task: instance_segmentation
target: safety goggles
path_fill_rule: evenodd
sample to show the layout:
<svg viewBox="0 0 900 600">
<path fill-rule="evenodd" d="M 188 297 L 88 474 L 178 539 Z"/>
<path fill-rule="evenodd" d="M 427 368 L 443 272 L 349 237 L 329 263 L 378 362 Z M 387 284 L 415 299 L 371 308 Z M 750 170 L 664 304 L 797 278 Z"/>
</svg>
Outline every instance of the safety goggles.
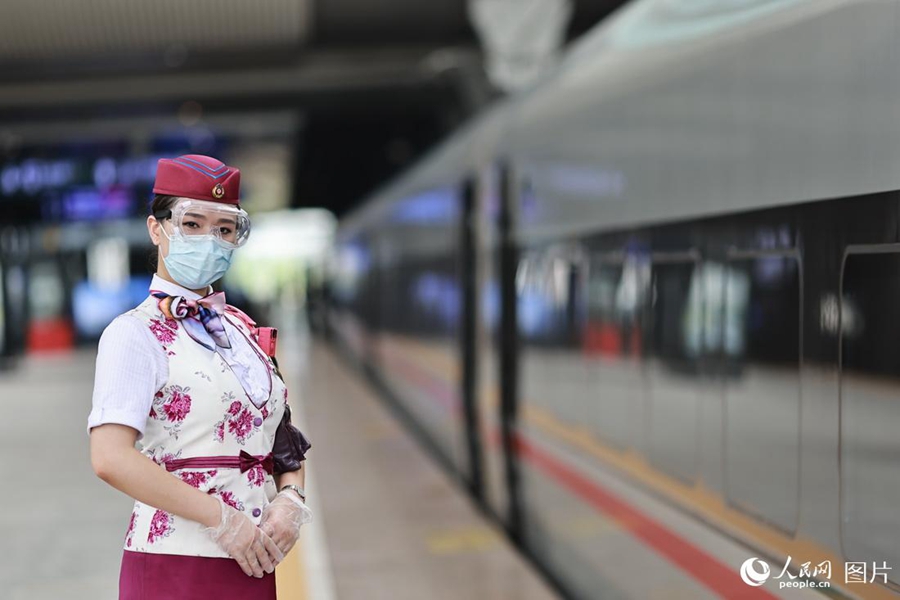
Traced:
<svg viewBox="0 0 900 600">
<path fill-rule="evenodd" d="M 154 217 L 159 221 L 170 218 L 173 228 L 173 235 L 189 240 L 204 237 L 212 237 L 220 245 L 227 248 L 237 248 L 244 245 L 249 237 L 251 226 L 248 214 L 238 207 L 214 202 L 191 199 L 181 199 L 173 208 L 154 212 Z"/>
</svg>

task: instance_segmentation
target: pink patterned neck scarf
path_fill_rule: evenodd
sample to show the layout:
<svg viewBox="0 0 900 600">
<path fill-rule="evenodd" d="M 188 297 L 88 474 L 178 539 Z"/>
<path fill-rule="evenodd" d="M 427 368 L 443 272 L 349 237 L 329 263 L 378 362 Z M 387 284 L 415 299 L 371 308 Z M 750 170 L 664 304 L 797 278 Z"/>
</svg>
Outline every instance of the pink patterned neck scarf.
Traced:
<svg viewBox="0 0 900 600">
<path fill-rule="evenodd" d="M 178 320 L 186 318 L 194 318 L 200 322 L 218 347 L 231 348 L 221 317 L 225 312 L 226 301 L 224 292 L 216 292 L 196 300 L 192 300 L 179 296 L 171 296 L 162 292 L 152 292 L 151 295 L 159 299 L 158 305 L 163 314 L 168 318 Z M 209 347 L 201 341 L 194 338 L 199 344 Z"/>
</svg>

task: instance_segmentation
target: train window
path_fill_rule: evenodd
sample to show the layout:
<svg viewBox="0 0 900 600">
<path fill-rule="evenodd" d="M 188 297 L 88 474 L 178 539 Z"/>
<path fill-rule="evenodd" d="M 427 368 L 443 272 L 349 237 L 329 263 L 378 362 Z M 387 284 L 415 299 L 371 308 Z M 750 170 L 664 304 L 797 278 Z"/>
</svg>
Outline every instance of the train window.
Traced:
<svg viewBox="0 0 900 600">
<path fill-rule="evenodd" d="M 728 365 L 725 392 L 725 453 L 726 497 L 731 504 L 785 531 L 792 532 L 796 529 L 799 509 L 800 403 L 800 378 L 801 288 L 799 259 L 795 254 L 735 253 L 730 254 L 724 278 L 725 313 L 722 330 L 722 343 L 718 352 L 723 364 Z"/>
<path fill-rule="evenodd" d="M 522 252 L 517 271 L 518 333 L 519 337 L 518 398 L 521 405 L 516 430 L 523 433 L 522 441 L 539 440 L 555 451 L 565 451 L 568 435 L 586 431 L 612 446 L 629 444 L 629 428 L 618 427 L 630 416 L 627 395 L 640 389 L 640 363 L 623 358 L 622 323 L 626 306 L 616 309 L 616 298 L 625 270 L 622 254 L 615 256 L 589 252 L 581 242 L 568 242 L 530 248 Z M 613 591 L 616 570 L 601 553 L 591 551 L 602 535 L 603 520 L 591 504 L 562 485 L 546 469 L 523 453 L 518 464 L 518 505 L 522 512 L 523 540 L 545 563 L 563 575 L 569 589 L 580 597 L 588 597 L 597 590 Z M 634 379 L 630 388 L 621 377 L 626 369 L 631 369 Z M 591 458 L 571 447 L 574 458 Z M 597 336 L 592 347 L 589 332 L 593 328 Z"/>
<path fill-rule="evenodd" d="M 516 288 L 519 301 L 518 310 L 519 332 L 523 340 L 531 344 L 547 346 L 569 346 L 575 337 L 573 329 L 577 315 L 577 295 L 574 291 L 578 274 L 578 262 L 568 247 L 552 247 L 546 250 L 533 251 L 523 256 L 516 273 Z"/>
<path fill-rule="evenodd" d="M 851 561 L 885 561 L 889 564 L 900 564 L 900 523 L 895 515 L 900 502 L 900 478 L 897 474 L 896 458 L 900 453 L 900 436 L 896 433 L 900 419 L 900 354 L 897 350 L 897 342 L 900 337 L 900 321 L 892 314 L 900 303 L 900 253 L 850 253 L 843 267 L 841 298 L 840 454 L 842 545 L 846 558 Z M 896 580 L 900 573 L 891 573 Z"/>
<path fill-rule="evenodd" d="M 641 364 L 643 308 L 647 292 L 647 281 L 649 277 L 649 264 L 634 256 L 626 256 L 619 252 L 593 254 L 590 258 L 587 272 L 585 312 L 582 330 L 582 348 L 585 358 L 596 366 L 593 371 L 596 382 L 596 406 L 592 407 L 585 424 L 607 443 L 618 448 L 639 448 L 641 437 L 640 416 L 643 404 L 643 377 Z"/>
<path fill-rule="evenodd" d="M 517 314 L 519 339 L 521 343 L 520 370 L 521 396 L 540 410 L 546 410 L 562 421 L 570 423 L 582 423 L 593 409 L 590 401 L 593 382 L 591 365 L 582 360 L 579 340 L 581 315 L 583 259 L 579 245 L 560 245 L 531 250 L 524 254 L 517 270 Z"/>
<path fill-rule="evenodd" d="M 702 308 L 701 297 L 691 291 L 697 289 L 697 282 L 702 273 L 698 255 L 693 252 L 677 253 L 654 253 L 652 259 L 652 294 L 648 309 L 646 334 L 648 357 L 646 361 L 648 400 L 647 429 L 650 461 L 666 473 L 683 480 L 695 481 L 698 469 L 700 401 L 699 358 L 694 340 L 697 330 L 704 324 L 698 313 Z"/>
</svg>

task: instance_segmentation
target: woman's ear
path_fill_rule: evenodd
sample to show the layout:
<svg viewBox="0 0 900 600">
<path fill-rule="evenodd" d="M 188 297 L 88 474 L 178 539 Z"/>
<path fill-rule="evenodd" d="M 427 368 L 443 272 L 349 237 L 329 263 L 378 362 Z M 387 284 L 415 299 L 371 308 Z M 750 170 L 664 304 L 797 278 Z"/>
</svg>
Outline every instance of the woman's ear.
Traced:
<svg viewBox="0 0 900 600">
<path fill-rule="evenodd" d="M 158 247 L 161 242 L 161 238 L 162 234 L 160 230 L 162 225 L 153 215 L 147 217 L 147 226 L 150 237 L 153 244 Z"/>
</svg>

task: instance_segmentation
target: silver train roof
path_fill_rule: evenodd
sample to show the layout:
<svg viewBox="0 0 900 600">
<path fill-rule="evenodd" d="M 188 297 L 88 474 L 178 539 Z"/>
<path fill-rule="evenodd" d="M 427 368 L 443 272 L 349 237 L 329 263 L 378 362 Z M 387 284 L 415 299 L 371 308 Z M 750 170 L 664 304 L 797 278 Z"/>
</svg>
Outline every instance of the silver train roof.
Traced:
<svg viewBox="0 0 900 600">
<path fill-rule="evenodd" d="M 626 7 L 577 43 L 556 68 L 532 89 L 502 101 L 469 123 L 412 169 L 377 193 L 343 224 L 345 234 L 383 213 L 388 206 L 424 191 L 453 185 L 500 159 L 509 159 L 524 191 L 518 217 L 520 236 L 532 240 L 563 234 L 663 222 L 900 188 L 900 70 L 895 59 L 900 55 L 900 3 L 855 0 L 730 0 L 723 2 L 645 0 Z"/>
</svg>

